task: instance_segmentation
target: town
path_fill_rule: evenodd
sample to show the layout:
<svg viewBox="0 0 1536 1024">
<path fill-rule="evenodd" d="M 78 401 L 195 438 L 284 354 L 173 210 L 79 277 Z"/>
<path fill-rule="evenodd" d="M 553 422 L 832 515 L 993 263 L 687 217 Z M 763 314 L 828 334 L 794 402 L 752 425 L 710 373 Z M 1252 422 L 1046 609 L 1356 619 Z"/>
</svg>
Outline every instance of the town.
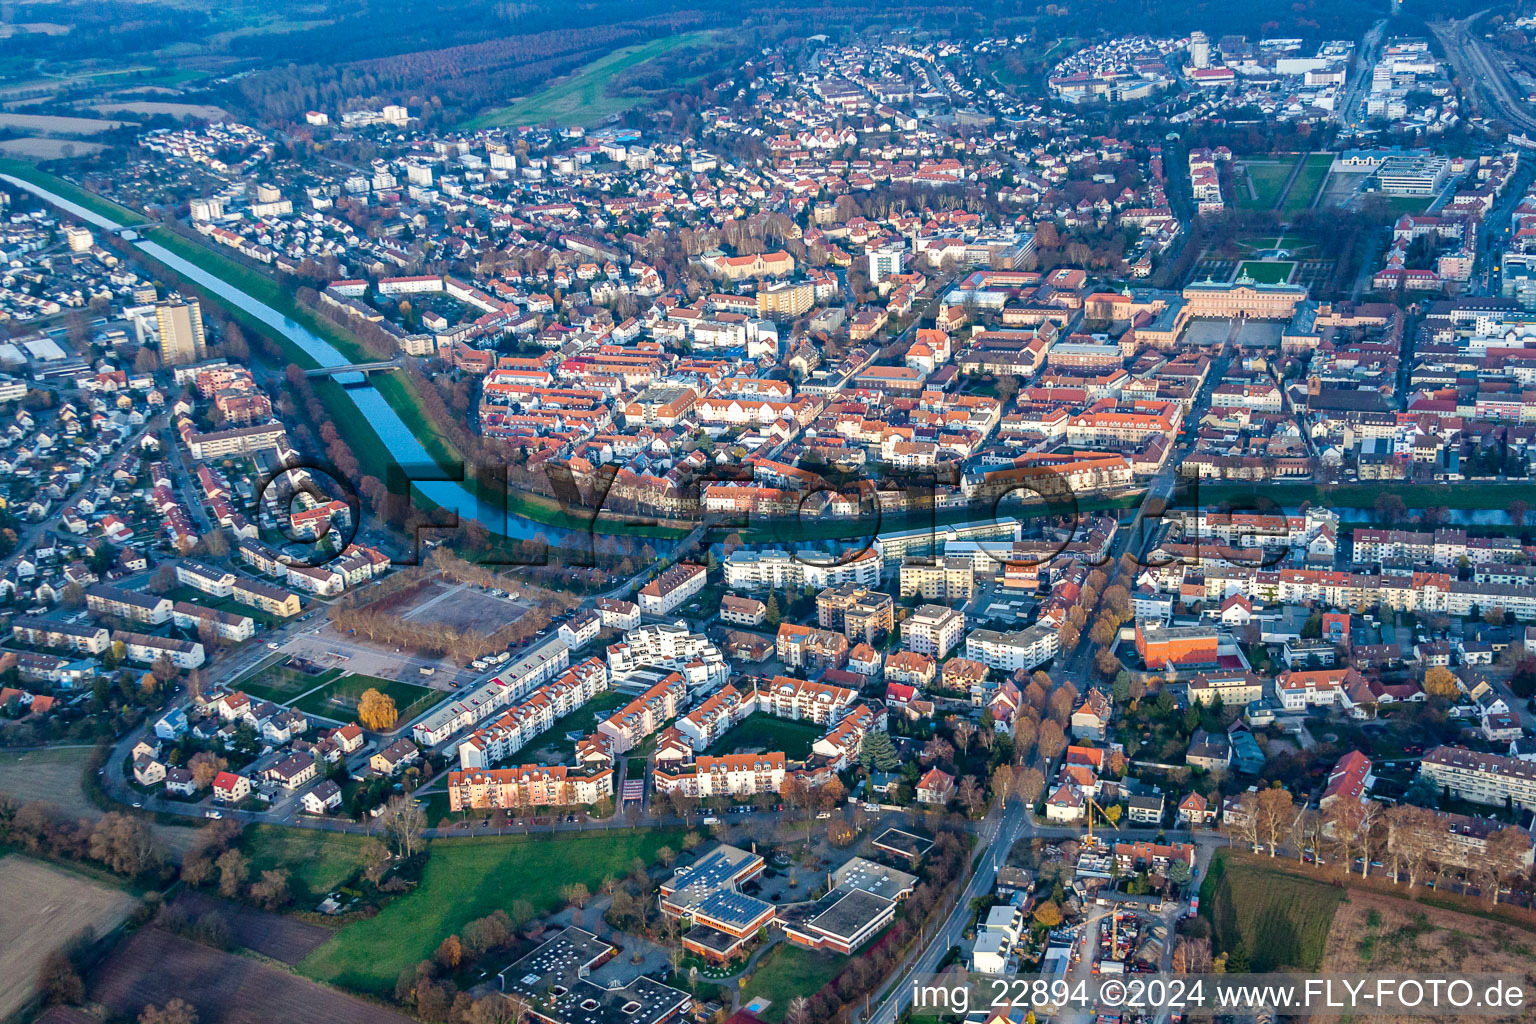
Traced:
<svg viewBox="0 0 1536 1024">
<path fill-rule="evenodd" d="M 823 30 L 666 4 L 667 25 L 627 12 L 498 11 L 495 31 L 473 2 L 405 42 L 340 0 L 315 4 L 316 26 L 231 12 L 181 16 L 152 0 L 117 58 L 82 4 L 6 23 L 27 64 L 0 68 L 0 936 L 0 1022 L 424 1021 L 430 1024 L 897 1024 L 929 1014 L 969 1024 L 1175 1024 L 1182 1012 L 1069 1003 L 1058 994 L 1104 976 L 1451 970 L 1527 977 L 1536 888 L 1536 11 L 1527 0 L 1475 12 L 1398 2 L 1310 17 L 1174 10 L 1120 19 L 1111 5 L 918 26 L 872 11 L 829 15 Z M 925 1007 L 916 978 L 1060 980 L 1055 1002 Z"/>
</svg>

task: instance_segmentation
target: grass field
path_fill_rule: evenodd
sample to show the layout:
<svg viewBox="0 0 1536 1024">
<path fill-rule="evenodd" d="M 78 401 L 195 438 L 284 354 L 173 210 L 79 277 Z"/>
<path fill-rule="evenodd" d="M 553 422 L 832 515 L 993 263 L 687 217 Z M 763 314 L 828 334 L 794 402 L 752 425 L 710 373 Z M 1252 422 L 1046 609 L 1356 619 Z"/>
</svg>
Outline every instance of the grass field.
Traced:
<svg viewBox="0 0 1536 1024">
<path fill-rule="evenodd" d="M 639 97 L 608 95 L 607 88 L 616 77 L 628 70 L 675 49 L 701 42 L 709 38 L 711 32 L 701 31 L 658 39 L 619 49 L 556 81 L 538 93 L 523 98 L 508 106 L 483 113 L 465 124 L 466 128 L 540 124 L 553 119 L 566 124 L 593 125 L 634 105 Z"/>
<path fill-rule="evenodd" d="M 1213 951 L 1219 954 L 1241 948 L 1248 955 L 1254 973 L 1290 969 L 1317 971 L 1322 963 L 1331 923 L 1343 897 L 1343 891 L 1332 886 L 1269 869 L 1265 865 L 1229 856 L 1226 851 L 1218 851 L 1200 890 L 1200 913 L 1211 922 Z"/>
<path fill-rule="evenodd" d="M 1273 208 L 1280 198 L 1281 191 L 1294 165 L 1288 162 L 1251 162 L 1243 164 L 1238 174 L 1234 175 L 1234 205 L 1241 209 L 1254 209 L 1265 210 Z M 1247 182 L 1251 177 L 1253 189 L 1251 194 Z"/>
<path fill-rule="evenodd" d="M 287 703 L 299 695 L 340 677 L 341 670 L 332 668 L 313 676 L 282 665 L 272 665 L 261 669 L 240 681 L 237 686 L 252 696 L 279 703 Z"/>
<path fill-rule="evenodd" d="M 144 220 L 142 215 L 63 179 L 39 170 L 31 163 L 21 160 L 7 158 L 0 160 L 0 173 L 6 173 L 41 186 L 91 211 L 124 224 L 141 224 Z"/>
<path fill-rule="evenodd" d="M 797 996 L 811 996 L 833 979 L 847 962 L 846 958 L 781 941 L 773 950 L 762 959 L 742 990 L 743 1004 L 757 997 L 771 999 L 771 1005 L 760 1015 L 772 1024 L 783 1020 L 790 1001 Z"/>
<path fill-rule="evenodd" d="M 95 938 L 106 935 L 127 917 L 137 901 L 130 893 L 102 885 L 83 877 L 19 855 L 0 857 L 0 981 L 0 1019 L 7 1019 L 32 998 L 40 964 L 52 952 L 87 928 Z"/>
<path fill-rule="evenodd" d="M 362 867 L 362 849 L 369 838 L 363 835 L 265 825 L 252 825 L 245 830 L 242 847 L 249 860 L 252 878 L 266 870 L 280 869 L 289 871 L 294 889 L 317 898 L 345 883 Z"/>
<path fill-rule="evenodd" d="M 742 723 L 729 731 L 704 752 L 715 757 L 725 753 L 754 751 L 783 751 L 790 760 L 804 759 L 810 752 L 812 744 L 825 730 L 814 723 L 793 721 L 760 713 L 748 716 Z"/>
<path fill-rule="evenodd" d="M 1305 163 L 1281 206 L 1281 212 L 1289 214 L 1297 214 L 1307 210 L 1327 179 L 1333 160 L 1333 154 L 1321 153 L 1304 156 Z"/>
<path fill-rule="evenodd" d="M 355 703 L 368 688 L 378 689 L 394 700 L 401 724 L 446 696 L 443 692 L 417 684 L 363 675 L 347 675 L 328 683 L 324 688 L 311 693 L 295 702 L 293 706 L 307 714 L 349 722 L 354 716 Z M 336 703 L 332 698 L 339 698 L 343 703 Z"/>
<path fill-rule="evenodd" d="M 1270 284 L 1284 283 L 1288 281 L 1295 267 L 1295 263 L 1286 261 L 1274 262 L 1245 261 L 1238 267 L 1238 276 L 1246 276 L 1259 283 Z"/>
<path fill-rule="evenodd" d="M 636 858 L 649 865 L 662 845 L 681 850 L 682 829 L 656 829 L 636 832 L 604 831 L 600 834 L 433 840 L 419 887 L 387 905 L 376 917 L 346 926 L 299 966 L 308 977 L 373 993 L 388 992 L 402 969 L 430 956 L 444 938 L 459 931 L 467 922 L 525 899 L 539 915 L 560 907 L 562 886 L 580 882 L 596 893 L 605 878 L 625 876 Z"/>
</svg>

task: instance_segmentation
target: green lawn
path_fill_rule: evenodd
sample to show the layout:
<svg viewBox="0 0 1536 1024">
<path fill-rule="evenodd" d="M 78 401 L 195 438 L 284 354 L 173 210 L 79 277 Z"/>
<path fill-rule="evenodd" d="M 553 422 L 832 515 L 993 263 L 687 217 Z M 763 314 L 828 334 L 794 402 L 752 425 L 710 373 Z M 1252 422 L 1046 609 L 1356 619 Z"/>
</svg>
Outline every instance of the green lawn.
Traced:
<svg viewBox="0 0 1536 1024">
<path fill-rule="evenodd" d="M 801 760 L 808 756 L 815 740 L 825 732 L 824 728 L 813 723 L 789 720 L 762 713 L 749 716 L 739 725 L 729 731 L 704 752 L 712 756 L 741 751 L 783 751 L 790 760 Z"/>
<path fill-rule="evenodd" d="M 1249 957 L 1252 971 L 1261 973 L 1291 969 L 1314 972 L 1320 968 L 1331 920 L 1344 894 L 1342 889 L 1320 882 L 1314 882 L 1218 851 L 1200 888 L 1200 913 L 1212 923 L 1213 951 L 1220 954 L 1240 947 Z"/>
<path fill-rule="evenodd" d="M 1277 262 L 1259 261 L 1245 261 L 1239 266 L 1238 276 L 1246 276 L 1259 283 L 1278 284 L 1288 281 L 1295 266 L 1295 262 L 1281 261 Z"/>
<path fill-rule="evenodd" d="M 536 94 L 520 99 L 509 106 L 485 112 L 465 124 L 468 129 L 510 125 L 516 126 L 541 124 L 553 119 L 565 124 L 595 125 L 610 116 L 634 106 L 640 97 L 607 94 L 609 83 L 623 72 L 680 47 L 705 41 L 711 34 L 708 30 L 657 39 L 619 49 L 582 67 L 572 74 L 556 81 Z"/>
<path fill-rule="evenodd" d="M 605 831 L 599 834 L 433 840 L 419 887 L 387 905 L 375 918 L 347 925 L 301 963 L 301 972 L 314 979 L 377 994 L 391 990 L 401 969 L 428 958 L 447 935 L 456 933 L 468 922 L 498 909 L 509 910 L 515 901 L 526 900 L 537 914 L 551 913 L 562 905 L 561 887 L 580 882 L 596 893 L 605 878 L 626 876 L 637 857 L 649 865 L 662 845 L 681 850 L 682 829 L 657 829 L 640 831 Z"/>
<path fill-rule="evenodd" d="M 297 696 L 331 681 L 340 676 L 342 670 L 334 668 L 312 675 L 281 665 L 271 665 L 255 672 L 241 680 L 236 686 L 254 697 L 281 703 L 287 703 Z"/>
<path fill-rule="evenodd" d="M 98 214 L 127 225 L 142 224 L 144 217 L 137 212 L 84 189 L 66 180 L 42 171 L 27 161 L 11 158 L 0 158 L 0 173 L 6 173 L 33 183 Z"/>
<path fill-rule="evenodd" d="M 547 729 L 530 740 L 521 750 L 531 755 L 546 746 L 554 745 L 565 753 L 570 752 L 563 737 L 566 733 L 579 730 L 586 734 L 595 731 L 596 723 L 594 716 L 600 714 L 605 716 L 633 700 L 631 695 L 610 689 L 596 695 L 584 705 L 558 719 Z"/>
<path fill-rule="evenodd" d="M 1233 177 L 1234 189 L 1233 204 L 1240 209 L 1255 209 L 1264 210 L 1273 208 L 1279 199 L 1283 187 L 1294 164 L 1290 161 L 1278 162 L 1246 162 Z M 1252 179 L 1255 196 L 1251 194 L 1247 184 L 1248 177 Z"/>
<path fill-rule="evenodd" d="M 356 702 L 367 689 L 377 689 L 394 699 L 400 723 L 404 723 L 448 695 L 442 691 L 413 683 L 355 674 L 340 678 L 295 702 L 293 706 L 307 714 L 343 721 L 354 719 Z M 343 704 L 334 703 L 332 698 L 342 698 Z"/>
<path fill-rule="evenodd" d="M 1303 166 L 1281 208 L 1282 213 L 1295 214 L 1303 212 L 1310 208 L 1313 200 L 1326 181 L 1334 158 L 1332 154 L 1322 153 L 1307 155 Z"/>
<path fill-rule="evenodd" d="M 288 870 L 293 886 L 310 897 L 318 898 L 344 884 L 362 867 L 362 851 L 369 838 L 363 835 L 266 825 L 254 825 L 246 827 L 241 846 L 249 859 L 252 878 L 258 878 L 261 872 L 273 869 Z"/>
<path fill-rule="evenodd" d="M 762 959 L 742 990 L 743 1004 L 757 997 L 765 997 L 773 1002 L 760 1016 L 772 1024 L 783 1020 L 789 1001 L 797 996 L 811 996 L 833 979 L 848 962 L 847 958 L 781 941 Z"/>
</svg>

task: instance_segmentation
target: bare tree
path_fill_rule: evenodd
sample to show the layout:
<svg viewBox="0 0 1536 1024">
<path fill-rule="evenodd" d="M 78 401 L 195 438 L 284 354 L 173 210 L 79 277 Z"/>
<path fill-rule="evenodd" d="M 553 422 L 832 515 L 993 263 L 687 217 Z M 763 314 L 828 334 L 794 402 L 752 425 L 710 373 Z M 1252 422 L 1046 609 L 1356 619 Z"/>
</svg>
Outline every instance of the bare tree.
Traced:
<svg viewBox="0 0 1536 1024">
<path fill-rule="evenodd" d="M 389 800 L 380 819 L 381 826 L 394 840 L 397 850 L 402 857 L 411 858 L 418 850 L 426 823 L 424 813 L 414 799 L 400 795 Z"/>
</svg>

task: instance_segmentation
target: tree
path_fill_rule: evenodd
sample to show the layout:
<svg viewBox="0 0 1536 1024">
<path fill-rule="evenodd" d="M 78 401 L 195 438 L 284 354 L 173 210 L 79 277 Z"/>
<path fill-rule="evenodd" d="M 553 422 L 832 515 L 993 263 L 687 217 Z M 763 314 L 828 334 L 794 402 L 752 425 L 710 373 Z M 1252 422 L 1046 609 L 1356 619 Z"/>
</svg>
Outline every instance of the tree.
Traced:
<svg viewBox="0 0 1536 1024">
<path fill-rule="evenodd" d="M 162 1008 L 158 1008 L 151 1004 L 146 1005 L 138 1019 L 139 1024 L 198 1024 L 198 1014 L 192 1005 L 179 998 L 173 998 Z"/>
<path fill-rule="evenodd" d="M 1434 697 L 1439 697 L 1449 700 L 1454 700 L 1459 692 L 1455 676 L 1449 669 L 1442 666 L 1433 666 L 1426 672 L 1424 680 L 1424 689 L 1427 694 Z"/>
<path fill-rule="evenodd" d="M 277 910 L 287 904 L 291 898 L 288 872 L 280 870 L 267 870 L 262 873 L 260 880 L 251 885 L 251 897 L 267 910 Z"/>
<path fill-rule="evenodd" d="M 220 873 L 220 881 L 219 886 L 221 894 L 227 898 L 237 897 L 249 876 L 249 870 L 245 857 L 237 850 L 228 850 L 219 857 L 216 863 Z"/>
<path fill-rule="evenodd" d="M 1291 827 L 1295 814 L 1295 808 L 1290 793 L 1282 788 L 1271 788 L 1259 792 L 1256 816 L 1260 838 L 1268 847 L 1271 858 L 1276 855 L 1280 838 Z"/>
<path fill-rule="evenodd" d="M 1492 834 L 1485 843 L 1484 858 L 1484 869 L 1492 879 L 1490 903 L 1498 904 L 1500 891 L 1505 882 L 1518 876 L 1527 870 L 1525 859 L 1529 854 L 1530 848 L 1529 835 L 1517 827 L 1506 827 Z"/>
<path fill-rule="evenodd" d="M 1020 797 L 1027 802 L 1032 803 L 1037 800 L 1044 787 L 1044 776 L 1039 769 L 1032 766 L 1024 768 L 1015 776 L 1015 787 Z"/>
<path fill-rule="evenodd" d="M 1060 724 L 1053 720 L 1046 720 L 1040 727 L 1037 748 L 1040 754 L 1048 760 L 1053 759 L 1065 749 L 1066 743 L 1065 734 Z"/>
<path fill-rule="evenodd" d="M 867 771 L 891 772 L 898 769 L 902 763 L 888 734 L 882 731 L 867 731 L 861 741 L 859 756 L 859 764 Z"/>
<path fill-rule="evenodd" d="M 808 999 L 803 996 L 796 996 L 791 999 L 786 1009 L 784 1024 L 813 1024 L 808 1009 Z"/>
<path fill-rule="evenodd" d="M 1034 921 L 1047 928 L 1053 928 L 1060 924 L 1063 918 L 1060 907 L 1054 901 L 1046 900 L 1037 905 L 1033 913 Z"/>
<path fill-rule="evenodd" d="M 157 869 L 164 863 L 165 857 L 159 843 L 144 821 L 115 812 L 103 816 L 92 831 L 89 843 L 90 856 L 118 874 L 138 876 Z"/>
<path fill-rule="evenodd" d="M 445 970 L 451 972 L 457 970 L 462 960 L 463 954 L 463 945 L 458 935 L 448 935 L 437 948 L 434 959 Z"/>
<path fill-rule="evenodd" d="M 1324 813 L 1327 829 L 1339 851 L 1345 872 L 1349 874 L 1353 861 L 1353 853 L 1358 848 L 1361 826 L 1365 818 L 1360 800 L 1347 798 L 1334 799 Z"/>
<path fill-rule="evenodd" d="M 363 726 L 375 731 L 383 731 L 392 728 L 399 717 L 393 699 L 375 688 L 369 688 L 361 695 L 358 705 L 358 717 Z"/>
<path fill-rule="evenodd" d="M 418 850 L 423 832 L 426 826 L 425 815 L 415 800 L 403 795 L 397 795 L 389 800 L 380 819 L 381 826 L 393 839 L 398 853 L 409 860 Z"/>
<path fill-rule="evenodd" d="M 970 815 L 974 817 L 980 808 L 986 804 L 982 789 L 973 775 L 965 775 L 960 781 L 957 794 L 960 801 Z"/>
<path fill-rule="evenodd" d="M 227 760 L 208 751 L 202 751 L 192 756 L 188 763 L 188 767 L 191 771 L 194 784 L 200 790 L 209 788 L 218 774 L 226 770 L 228 766 Z"/>
<path fill-rule="evenodd" d="M 83 982 L 69 955 L 61 948 L 48 954 L 40 965 L 37 980 L 37 986 L 40 996 L 46 1003 L 74 1005 L 84 1000 L 84 987 Z"/>
</svg>

